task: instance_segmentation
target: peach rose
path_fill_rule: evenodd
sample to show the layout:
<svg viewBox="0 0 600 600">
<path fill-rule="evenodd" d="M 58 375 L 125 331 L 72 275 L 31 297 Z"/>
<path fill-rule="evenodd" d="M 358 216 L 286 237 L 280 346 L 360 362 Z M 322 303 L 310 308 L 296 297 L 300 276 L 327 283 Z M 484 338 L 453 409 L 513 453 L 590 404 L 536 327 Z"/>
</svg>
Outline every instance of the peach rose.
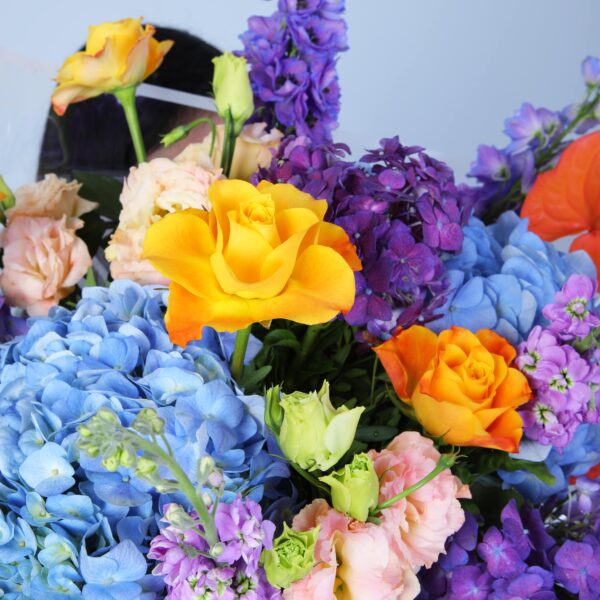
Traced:
<svg viewBox="0 0 600 600">
<path fill-rule="evenodd" d="M 320 529 L 315 551 L 316 565 L 306 577 L 292 584 L 283 594 L 284 600 L 365 600 L 369 598 L 409 600 L 418 596 L 420 587 L 416 576 L 392 545 L 388 530 L 382 526 L 354 521 L 330 507 L 325 500 L 317 499 L 300 511 L 293 521 L 293 528 L 300 531 L 307 530 L 319 525 Z"/>
<path fill-rule="evenodd" d="M 455 327 L 442 332 L 439 336 L 422 326 L 413 326 L 406 330 L 400 331 L 392 338 L 374 349 L 386 370 L 399 397 L 413 407 L 417 419 L 431 435 L 441 437 L 448 444 L 488 447 L 516 453 L 522 434 L 522 420 L 516 409 L 532 397 L 532 392 L 524 375 L 511 365 L 516 355 L 515 349 L 503 338 L 491 330 L 480 330 L 476 335 L 465 328 Z"/>
<path fill-rule="evenodd" d="M 276 129 L 268 131 L 266 123 L 254 123 L 243 127 L 240 135 L 237 139 L 230 174 L 230 179 L 238 179 L 249 181 L 251 177 L 259 168 L 268 166 L 273 158 L 273 150 L 277 149 L 283 137 L 283 133 Z M 220 164 L 222 151 L 224 132 L 224 126 L 219 124 L 212 156 L 210 152 L 211 135 L 209 134 L 201 143 L 191 144 L 184 149 L 175 159 L 176 162 L 182 162 L 191 161 L 205 168 Z"/>
<path fill-rule="evenodd" d="M 424 566 L 429 568 L 443 552 L 447 538 L 458 530 L 464 522 L 464 512 L 457 498 L 470 498 L 469 488 L 448 470 L 444 470 L 432 480 L 408 496 L 382 511 L 383 527 L 389 530 L 395 550 L 415 571 Z M 434 469 L 439 461 L 440 455 L 432 441 L 416 432 L 402 432 L 381 452 L 369 451 L 369 455 L 373 460 L 376 473 L 380 479 L 379 505 L 399 494 L 422 479 Z"/>
<path fill-rule="evenodd" d="M 111 264 L 111 274 L 114 279 L 126 277 L 142 284 L 168 284 L 168 280 L 152 267 L 149 262 L 142 259 L 143 240 L 150 226 L 167 214 L 191 208 L 202 209 L 209 209 L 208 188 L 220 175 L 220 170 L 210 171 L 189 162 L 178 164 L 166 158 L 157 158 L 131 169 L 120 197 L 123 208 L 120 214 L 119 225 L 112 237 L 105 251 L 106 258 Z"/>
<path fill-rule="evenodd" d="M 21 216 L 11 219 L 3 238 L 4 256 L 3 261 L 5 266 L 0 276 L 0 283 L 9 304 L 25 308 L 29 314 L 35 316 L 46 315 L 49 309 L 73 291 L 76 284 L 85 274 L 92 262 L 85 243 L 75 235 L 74 230 L 67 227 L 67 216 L 57 220 L 44 217 L 31 217 Z"/>
<path fill-rule="evenodd" d="M 79 196 L 78 192 L 82 185 L 76 181 L 69 182 L 53 174 L 47 174 L 43 180 L 38 182 L 21 186 L 15 191 L 15 205 L 5 212 L 9 222 L 18 216 L 41 217 L 46 217 L 59 220 L 63 215 L 67 217 L 67 223 L 69 227 L 75 229 L 79 228 L 82 224 L 78 217 L 95 209 L 98 205 Z"/>
</svg>

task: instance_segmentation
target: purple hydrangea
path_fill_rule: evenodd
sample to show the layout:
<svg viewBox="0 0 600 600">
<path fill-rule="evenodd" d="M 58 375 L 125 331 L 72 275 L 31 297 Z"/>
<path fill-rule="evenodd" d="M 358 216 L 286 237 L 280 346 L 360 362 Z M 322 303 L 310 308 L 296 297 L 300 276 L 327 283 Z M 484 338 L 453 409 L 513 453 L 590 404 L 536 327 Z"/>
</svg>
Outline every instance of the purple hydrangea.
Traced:
<svg viewBox="0 0 600 600">
<path fill-rule="evenodd" d="M 361 329 L 363 340 L 387 339 L 398 326 L 406 327 L 431 320 L 435 310 L 444 304 L 447 287 L 441 255 L 461 250 L 463 239 L 462 226 L 469 217 L 470 209 L 459 197 L 451 169 L 445 164 L 427 155 L 422 148 L 405 146 L 396 137 L 381 140 L 380 147 L 369 152 L 356 163 L 344 161 L 348 148 L 340 144 L 331 146 L 311 145 L 307 138 L 286 139 L 269 168 L 259 170 L 257 179 L 291 183 L 314 197 L 327 199 L 329 203 L 328 219 L 342 227 L 356 246 L 362 263 L 362 271 L 356 274 L 357 293 L 355 303 L 345 317 L 348 323 Z"/>
<path fill-rule="evenodd" d="M 203 536 L 203 531 L 200 525 L 184 530 L 172 523 L 161 530 L 159 535 L 152 540 L 148 557 L 158 561 L 153 574 L 163 576 L 167 587 L 167 600 L 184 600 L 196 598 L 218 598 L 222 600 L 279 600 L 282 594 L 269 583 L 259 561 L 262 548 L 271 548 L 275 527 L 273 523 L 263 519 L 260 505 L 248 498 L 243 499 L 239 496 L 231 503 L 220 503 L 216 508 L 215 523 L 220 544 L 217 552 L 210 550 Z M 189 516 L 197 521 L 197 515 L 192 512 Z"/>
<path fill-rule="evenodd" d="M 593 543 L 577 542 L 568 540 L 561 547 L 555 555 L 555 573 L 557 582 L 570 592 L 577 595 L 580 600 L 592 600 L 600 597 L 600 546 L 595 539 Z"/>
<path fill-rule="evenodd" d="M 344 9 L 344 0 L 280 0 L 277 11 L 269 17 L 252 16 L 248 22 L 248 31 L 241 36 L 244 47 L 243 53 L 250 66 L 250 76 L 254 92 L 258 118 L 286 132 L 307 136 L 317 143 L 330 142 L 332 138 L 332 130 L 336 127 L 340 104 L 340 91 L 336 68 L 337 54 L 347 49 L 346 24 L 342 17 Z"/>
</svg>

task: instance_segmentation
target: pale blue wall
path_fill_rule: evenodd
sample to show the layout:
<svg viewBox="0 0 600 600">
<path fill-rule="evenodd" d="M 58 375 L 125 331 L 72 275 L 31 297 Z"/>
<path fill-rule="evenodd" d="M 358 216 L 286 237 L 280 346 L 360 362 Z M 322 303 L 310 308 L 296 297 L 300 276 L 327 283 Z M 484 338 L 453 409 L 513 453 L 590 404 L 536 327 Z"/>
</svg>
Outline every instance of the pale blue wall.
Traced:
<svg viewBox="0 0 600 600">
<path fill-rule="evenodd" d="M 577 98 L 583 90 L 579 76 L 579 63 L 586 54 L 600 55 L 600 1 L 590 0 L 347 0 L 351 50 L 339 60 L 344 103 L 337 138 L 350 143 L 359 155 L 360 149 L 374 145 L 379 137 L 398 133 L 406 143 L 424 145 L 449 162 L 461 177 L 467 169 L 479 142 L 502 143 L 502 120 L 525 100 L 555 109 Z M 12 187 L 24 183 L 34 176 L 40 137 L 57 66 L 84 40 L 87 24 L 142 14 L 149 22 L 186 28 L 223 48 L 238 48 L 237 35 L 244 30 L 246 18 L 252 14 L 268 14 L 274 10 L 275 1 L 255 0 L 52 0 L 2 0 L 0 7 L 0 169 Z"/>
</svg>

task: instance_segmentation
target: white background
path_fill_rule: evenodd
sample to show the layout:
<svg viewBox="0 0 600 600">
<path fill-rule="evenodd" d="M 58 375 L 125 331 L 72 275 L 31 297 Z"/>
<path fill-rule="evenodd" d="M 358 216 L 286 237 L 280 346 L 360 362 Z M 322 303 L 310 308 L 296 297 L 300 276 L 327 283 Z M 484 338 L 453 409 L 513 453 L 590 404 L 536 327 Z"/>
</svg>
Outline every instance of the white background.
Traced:
<svg viewBox="0 0 600 600">
<path fill-rule="evenodd" d="M 380 137 L 398 134 L 404 143 L 423 145 L 451 164 L 461 180 L 474 156 L 477 143 L 504 144 L 503 121 L 525 100 L 554 109 L 578 99 L 584 90 L 579 76 L 580 61 L 588 54 L 600 55 L 600 1 L 590 0 L 346 0 L 351 50 L 342 56 L 339 67 L 343 96 L 341 123 L 335 138 L 350 143 L 357 155 L 363 148 L 372 147 Z M 84 42 L 88 25 L 126 17 L 144 16 L 148 22 L 186 29 L 223 49 L 239 49 L 238 35 L 245 30 L 247 16 L 272 13 L 275 8 L 275 0 L 0 0 L 0 171 L 12 187 L 31 180 L 35 172 L 40 139 L 53 86 L 52 77 L 64 59 Z"/>
</svg>

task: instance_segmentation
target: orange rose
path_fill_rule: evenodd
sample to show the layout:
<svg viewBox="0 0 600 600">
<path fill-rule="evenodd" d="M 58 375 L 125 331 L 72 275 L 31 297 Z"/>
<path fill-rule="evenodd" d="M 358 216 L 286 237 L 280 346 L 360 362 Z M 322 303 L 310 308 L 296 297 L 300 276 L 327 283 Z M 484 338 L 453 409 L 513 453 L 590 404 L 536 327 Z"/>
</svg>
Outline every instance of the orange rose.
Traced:
<svg viewBox="0 0 600 600">
<path fill-rule="evenodd" d="M 55 112 L 59 115 L 63 115 L 69 104 L 78 102 L 122 88 L 138 85 L 159 67 L 165 55 L 174 43 L 168 40 L 159 42 L 153 38 L 155 30 L 151 25 L 141 26 L 141 19 L 125 19 L 90 27 L 85 50 L 73 54 L 64 62 L 56 78 L 58 85 L 52 96 L 52 102 Z"/>
<path fill-rule="evenodd" d="M 522 434 L 522 419 L 515 409 L 529 400 L 533 394 L 524 375 L 510 366 L 516 355 L 515 349 L 502 337 L 490 330 L 481 330 L 475 334 L 464 328 L 456 327 L 444 331 L 438 336 L 423 326 L 414 326 L 398 333 L 392 338 L 374 349 L 385 368 L 399 397 L 414 408 L 417 419 L 431 435 L 441 437 L 449 444 L 495 448 L 516 453 Z"/>
<path fill-rule="evenodd" d="M 144 255 L 156 269 L 171 281 L 166 324 L 172 340 L 181 345 L 201 337 L 203 325 L 209 325 L 220 331 L 236 331 L 256 322 L 267 322 L 276 318 L 284 318 L 306 324 L 322 323 L 351 308 L 355 294 L 354 270 L 360 269 L 360 262 L 347 235 L 340 227 L 323 221 L 327 206 L 326 200 L 316 200 L 288 184 L 259 183 L 258 188 L 239 180 L 218 180 L 207 191 L 212 210 L 187 210 L 168 215 L 151 226 L 145 239 Z"/>
</svg>

